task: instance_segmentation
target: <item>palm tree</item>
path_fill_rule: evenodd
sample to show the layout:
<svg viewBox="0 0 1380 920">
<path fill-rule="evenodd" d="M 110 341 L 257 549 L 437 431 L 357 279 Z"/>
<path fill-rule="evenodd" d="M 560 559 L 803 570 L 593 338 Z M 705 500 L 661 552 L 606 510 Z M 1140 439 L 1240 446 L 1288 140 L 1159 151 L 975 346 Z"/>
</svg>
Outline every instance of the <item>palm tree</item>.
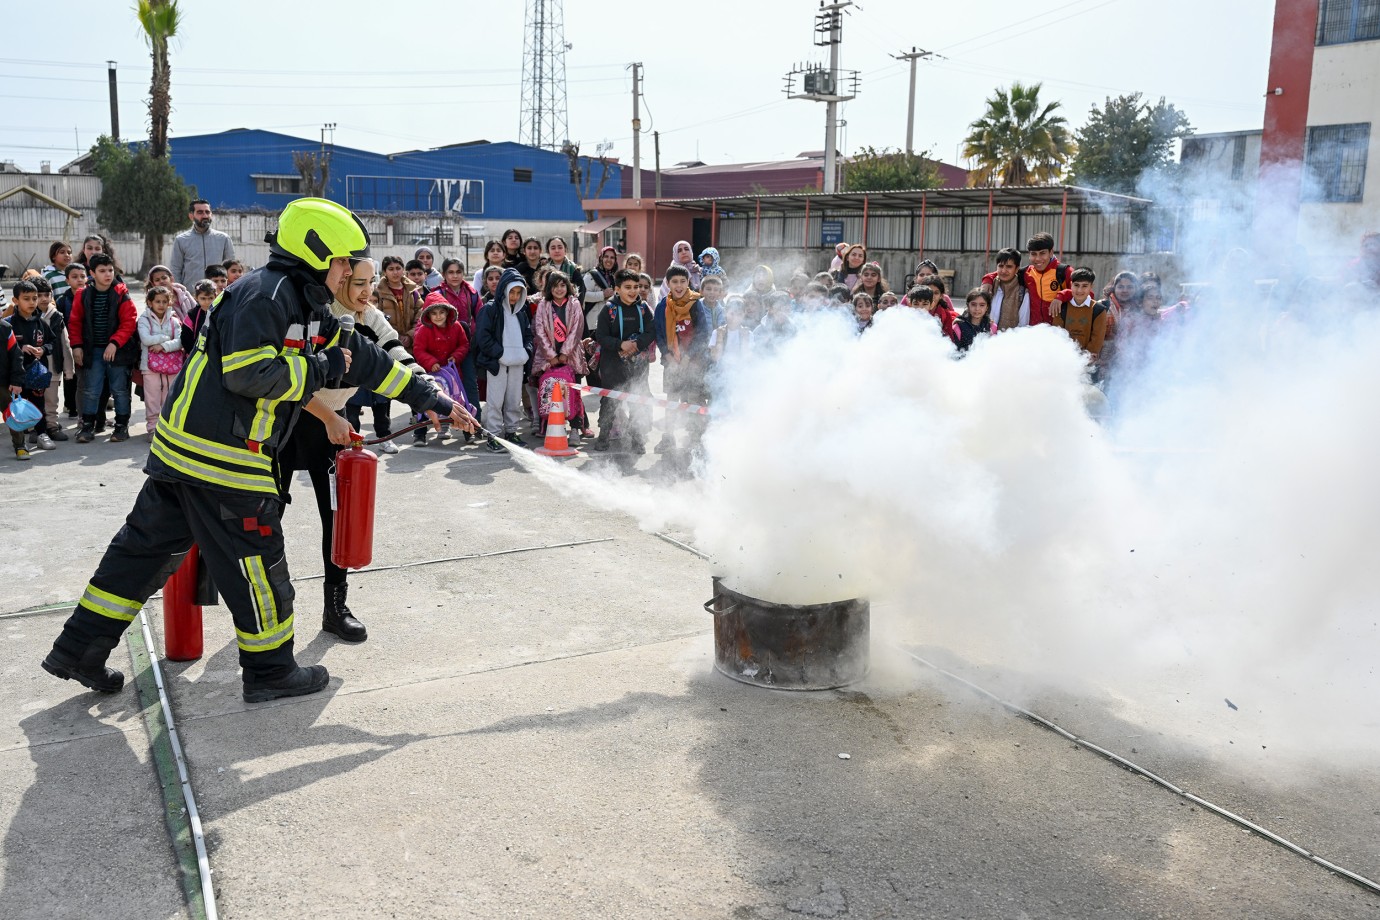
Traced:
<svg viewBox="0 0 1380 920">
<path fill-rule="evenodd" d="M 1027 185 L 1050 184 L 1057 180 L 1064 164 L 1073 154 L 1073 145 L 1065 119 L 1055 111 L 1061 107 L 1057 100 L 1042 107 L 1039 98 L 1041 83 L 1027 85 L 1015 81 L 1008 90 L 999 88 L 987 101 L 984 115 L 970 125 L 970 132 L 964 141 L 964 155 L 975 160 L 978 167 L 970 172 L 969 185 Z"/>
<path fill-rule="evenodd" d="M 166 154 L 171 103 L 170 96 L 170 67 L 168 55 L 169 42 L 177 33 L 181 17 L 177 0 L 138 0 L 136 11 L 146 41 L 151 49 L 152 75 L 149 105 L 150 125 L 150 152 L 156 158 L 164 158 Z"/>
<path fill-rule="evenodd" d="M 152 158 L 166 159 L 171 105 L 170 67 L 168 53 L 169 42 L 177 33 L 181 18 L 178 0 L 137 0 L 136 13 L 147 43 L 151 49 L 152 73 L 149 106 L 149 148 Z M 163 243 L 162 234 L 148 234 L 145 238 L 144 266 L 151 266 L 160 260 Z"/>
</svg>

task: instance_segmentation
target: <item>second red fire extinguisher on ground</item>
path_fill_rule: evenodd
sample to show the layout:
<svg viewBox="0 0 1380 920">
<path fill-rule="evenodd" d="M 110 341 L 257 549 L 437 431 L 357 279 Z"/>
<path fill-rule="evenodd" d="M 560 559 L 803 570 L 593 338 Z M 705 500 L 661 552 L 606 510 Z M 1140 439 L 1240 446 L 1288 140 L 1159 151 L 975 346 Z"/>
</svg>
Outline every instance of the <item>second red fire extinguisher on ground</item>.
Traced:
<svg viewBox="0 0 1380 920">
<path fill-rule="evenodd" d="M 377 455 L 363 447 L 363 441 L 355 441 L 350 448 L 339 451 L 336 456 L 332 495 L 335 514 L 332 543 L 332 562 L 341 568 L 356 569 L 368 566 L 372 559 L 373 526 L 378 462 Z"/>
</svg>

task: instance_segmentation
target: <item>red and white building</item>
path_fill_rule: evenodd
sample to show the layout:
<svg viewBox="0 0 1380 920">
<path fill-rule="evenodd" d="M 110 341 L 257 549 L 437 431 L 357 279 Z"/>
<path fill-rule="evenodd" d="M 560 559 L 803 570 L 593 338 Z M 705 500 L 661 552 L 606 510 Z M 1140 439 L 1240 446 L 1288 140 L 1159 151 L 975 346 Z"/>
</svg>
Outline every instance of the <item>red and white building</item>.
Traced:
<svg viewBox="0 0 1380 920">
<path fill-rule="evenodd" d="M 1380 114 L 1380 4 L 1371 0 L 1276 0 L 1264 123 L 1261 129 L 1194 136 L 1184 142 L 1181 161 L 1222 208 L 1244 207 L 1253 212 L 1257 237 L 1292 238 L 1296 227 L 1310 237 L 1343 244 L 1356 240 L 1366 230 L 1380 229 L 1380 184 L 1367 166 L 1380 155 L 1380 135 L 1372 121 Z"/>
</svg>

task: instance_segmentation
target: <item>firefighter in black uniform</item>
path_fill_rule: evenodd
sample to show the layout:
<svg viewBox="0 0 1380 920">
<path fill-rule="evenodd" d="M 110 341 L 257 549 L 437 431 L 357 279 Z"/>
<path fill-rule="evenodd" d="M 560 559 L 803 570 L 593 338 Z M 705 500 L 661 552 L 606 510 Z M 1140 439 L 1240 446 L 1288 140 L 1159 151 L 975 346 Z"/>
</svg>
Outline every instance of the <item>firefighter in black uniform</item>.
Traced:
<svg viewBox="0 0 1380 920">
<path fill-rule="evenodd" d="M 475 420 L 434 387 L 357 334 L 346 341 L 329 309 L 333 289 L 350 274 L 349 259 L 368 255 L 369 235 L 357 218 L 340 204 L 310 197 L 291 202 L 281 215 L 267 265 L 248 274 L 220 296 L 169 392 L 145 469 L 148 479 L 42 667 L 54 675 L 109 694 L 121 690 L 125 677 L 105 664 L 109 654 L 150 595 L 160 588 L 194 543 L 233 616 L 247 703 L 323 690 L 329 678 L 324 666 L 299 667 L 293 657 L 293 590 L 286 563 L 273 458 L 290 433 L 301 408 L 326 381 L 338 379 L 408 403 L 415 411 L 446 415 L 463 429 L 474 430 Z"/>
</svg>

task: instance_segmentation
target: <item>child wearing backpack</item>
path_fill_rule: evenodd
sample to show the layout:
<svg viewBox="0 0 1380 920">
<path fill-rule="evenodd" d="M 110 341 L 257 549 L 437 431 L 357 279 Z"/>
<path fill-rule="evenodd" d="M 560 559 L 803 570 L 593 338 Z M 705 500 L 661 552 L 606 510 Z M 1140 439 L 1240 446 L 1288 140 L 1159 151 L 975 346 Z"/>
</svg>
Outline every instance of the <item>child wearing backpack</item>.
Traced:
<svg viewBox="0 0 1380 920">
<path fill-rule="evenodd" d="M 1109 308 L 1105 301 L 1094 301 L 1093 291 L 1096 280 L 1095 272 L 1088 268 L 1076 268 L 1070 275 L 1072 297 L 1065 303 L 1053 302 L 1054 310 L 1051 315 L 1052 324 L 1065 330 L 1094 363 L 1094 380 L 1097 376 L 1096 363 L 1102 350 L 1106 333 Z"/>
<path fill-rule="evenodd" d="M 9 334 L 4 337 L 15 345 L 14 369 L 18 374 L 11 373 L 11 383 L 20 385 L 19 395 L 41 412 L 45 404 L 45 391 L 51 379 L 49 360 L 59 340 L 40 312 L 38 288 L 34 280 L 20 280 L 12 289 L 15 310 L 8 320 Z M 56 447 L 40 419 L 40 423 L 26 433 L 11 431 L 17 459 L 23 460 L 28 458 L 25 442 L 27 437 L 28 447 L 51 451 Z"/>
</svg>

